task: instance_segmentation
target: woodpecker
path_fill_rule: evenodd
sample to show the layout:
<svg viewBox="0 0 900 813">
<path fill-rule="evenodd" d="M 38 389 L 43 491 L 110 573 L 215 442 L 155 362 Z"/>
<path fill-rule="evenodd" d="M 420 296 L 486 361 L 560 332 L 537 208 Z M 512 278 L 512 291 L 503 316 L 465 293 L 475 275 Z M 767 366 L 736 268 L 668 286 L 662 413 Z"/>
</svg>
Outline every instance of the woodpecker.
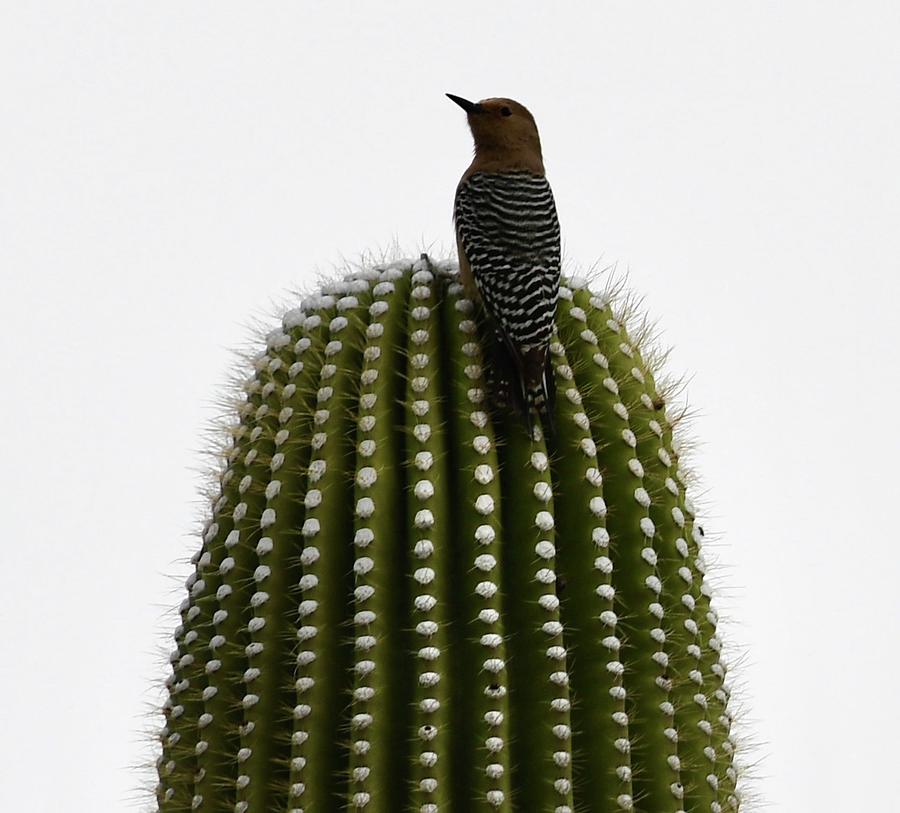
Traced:
<svg viewBox="0 0 900 813">
<path fill-rule="evenodd" d="M 534 118 L 522 104 L 508 98 L 491 98 L 475 103 L 449 93 L 445 95 L 465 110 L 474 141 L 475 157 L 458 184 L 453 207 L 461 277 L 468 295 L 482 304 L 495 339 L 493 379 L 494 395 L 501 406 L 511 394 L 533 436 L 532 412 L 536 412 L 546 433 L 553 435 L 552 415 L 555 390 L 549 352 L 560 282 L 560 232 L 553 194 L 546 178 L 539 135 Z"/>
</svg>

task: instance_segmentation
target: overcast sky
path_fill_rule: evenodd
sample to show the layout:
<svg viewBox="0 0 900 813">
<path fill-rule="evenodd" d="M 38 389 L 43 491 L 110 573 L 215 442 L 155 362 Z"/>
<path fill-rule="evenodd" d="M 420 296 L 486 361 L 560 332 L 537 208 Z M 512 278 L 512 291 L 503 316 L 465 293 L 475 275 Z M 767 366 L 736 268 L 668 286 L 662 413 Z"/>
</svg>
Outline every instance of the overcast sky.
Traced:
<svg viewBox="0 0 900 813">
<path fill-rule="evenodd" d="M 26 813 L 139 810 L 134 790 L 149 776 L 133 767 L 152 758 L 141 730 L 152 724 L 170 631 L 203 507 L 197 496 L 207 436 L 237 350 L 253 341 L 253 322 L 269 323 L 288 293 L 366 251 L 451 249 L 451 195 L 472 151 L 463 113 L 442 95 L 511 96 L 531 107 L 539 125 L 569 261 L 576 266 L 619 264 L 672 348 L 669 371 L 688 376 L 707 529 L 720 567 L 722 612 L 757 761 L 749 793 L 780 813 L 888 810 L 896 773 L 898 640 L 896 478 L 900 269 L 900 8 L 895 2 L 389 3 L 5 2 L 0 9 L 0 344 L 3 504 L 0 690 L 0 810 Z"/>
</svg>

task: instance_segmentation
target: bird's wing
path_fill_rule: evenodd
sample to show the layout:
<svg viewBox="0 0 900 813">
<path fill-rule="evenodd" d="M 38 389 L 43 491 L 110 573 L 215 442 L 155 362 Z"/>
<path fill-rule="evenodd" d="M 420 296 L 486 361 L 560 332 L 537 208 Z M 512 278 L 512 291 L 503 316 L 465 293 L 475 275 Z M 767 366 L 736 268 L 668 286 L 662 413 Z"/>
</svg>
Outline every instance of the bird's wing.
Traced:
<svg viewBox="0 0 900 813">
<path fill-rule="evenodd" d="M 474 173 L 461 183 L 457 191 L 454 214 L 458 238 L 488 312 L 510 346 L 521 354 L 525 348 L 548 345 L 552 331 L 560 278 L 560 233 L 554 199 L 546 178 L 527 171 L 503 173 Z"/>
</svg>

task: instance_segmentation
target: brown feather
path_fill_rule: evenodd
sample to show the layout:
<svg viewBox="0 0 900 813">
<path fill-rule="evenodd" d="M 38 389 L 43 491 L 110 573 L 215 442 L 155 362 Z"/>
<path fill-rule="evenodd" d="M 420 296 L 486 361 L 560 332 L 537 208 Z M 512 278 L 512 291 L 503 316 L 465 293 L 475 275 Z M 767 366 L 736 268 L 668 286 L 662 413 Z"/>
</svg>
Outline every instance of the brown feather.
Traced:
<svg viewBox="0 0 900 813">
<path fill-rule="evenodd" d="M 507 172 L 519 170 L 528 170 L 538 175 L 545 176 L 540 139 L 533 116 L 524 106 L 514 100 L 503 98 L 493 98 L 480 101 L 478 105 L 482 112 L 469 113 L 467 117 L 474 141 L 475 155 L 471 164 L 462 177 L 461 183 L 475 172 Z M 512 111 L 512 116 L 504 117 L 500 112 L 505 106 Z"/>
</svg>

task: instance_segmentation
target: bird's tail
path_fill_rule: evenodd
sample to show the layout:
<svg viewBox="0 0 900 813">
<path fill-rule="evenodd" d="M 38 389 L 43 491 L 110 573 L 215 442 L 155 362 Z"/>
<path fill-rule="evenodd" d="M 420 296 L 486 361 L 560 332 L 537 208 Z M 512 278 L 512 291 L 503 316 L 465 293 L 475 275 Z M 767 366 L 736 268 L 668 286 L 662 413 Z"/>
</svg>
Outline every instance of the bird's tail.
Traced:
<svg viewBox="0 0 900 813">
<path fill-rule="evenodd" d="M 522 396 L 526 422 L 531 433 L 532 427 L 531 416 L 534 411 L 539 417 L 545 436 L 552 439 L 555 434 L 555 427 L 553 418 L 555 405 L 555 381 L 548 345 L 525 348 L 521 352 Z"/>
<path fill-rule="evenodd" d="M 530 437 L 534 436 L 534 415 L 537 414 L 546 439 L 553 438 L 556 432 L 553 418 L 555 403 L 555 382 L 548 345 L 519 348 L 508 340 L 502 330 L 494 326 L 490 350 L 491 362 L 488 373 L 493 405 L 501 415 L 512 407 L 521 414 Z"/>
</svg>

